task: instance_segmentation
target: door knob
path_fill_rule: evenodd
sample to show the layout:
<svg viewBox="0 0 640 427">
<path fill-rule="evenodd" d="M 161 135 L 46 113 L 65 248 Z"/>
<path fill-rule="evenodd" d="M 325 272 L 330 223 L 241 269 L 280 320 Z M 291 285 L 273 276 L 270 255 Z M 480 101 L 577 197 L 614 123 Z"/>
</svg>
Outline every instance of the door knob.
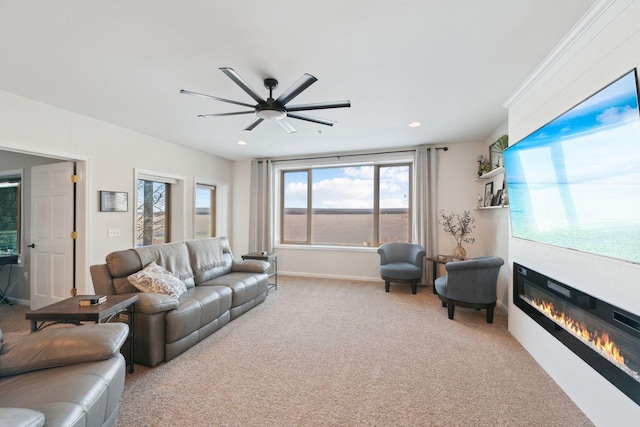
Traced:
<svg viewBox="0 0 640 427">
<path fill-rule="evenodd" d="M 28 247 L 33 248 L 35 248 L 35 244 L 33 243 L 29 245 L 28 246 Z"/>
</svg>

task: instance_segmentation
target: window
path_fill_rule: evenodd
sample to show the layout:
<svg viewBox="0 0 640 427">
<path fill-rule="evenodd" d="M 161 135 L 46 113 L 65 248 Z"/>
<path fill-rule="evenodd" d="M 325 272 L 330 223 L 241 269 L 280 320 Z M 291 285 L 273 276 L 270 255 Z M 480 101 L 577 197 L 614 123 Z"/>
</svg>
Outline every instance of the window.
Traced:
<svg viewBox="0 0 640 427">
<path fill-rule="evenodd" d="M 411 164 L 353 165 L 336 167 L 312 168 L 301 170 L 282 170 L 281 175 L 281 243 L 350 246 L 378 246 L 383 243 L 393 241 L 406 242 L 410 241 L 411 229 L 410 201 L 411 187 Z"/>
<path fill-rule="evenodd" d="M 136 246 L 146 246 L 155 244 L 166 243 L 170 241 L 170 183 L 155 181 L 144 179 L 138 179 L 137 184 L 136 234 Z"/>
<path fill-rule="evenodd" d="M 0 255 L 4 255 L 9 254 L 13 255 L 20 254 L 21 242 L 21 172 L 16 174 L 12 173 L 10 174 L 0 173 Z"/>
<path fill-rule="evenodd" d="M 195 191 L 195 219 L 194 223 L 195 237 L 196 239 L 212 237 L 216 236 L 216 186 L 201 184 L 196 184 Z"/>
</svg>

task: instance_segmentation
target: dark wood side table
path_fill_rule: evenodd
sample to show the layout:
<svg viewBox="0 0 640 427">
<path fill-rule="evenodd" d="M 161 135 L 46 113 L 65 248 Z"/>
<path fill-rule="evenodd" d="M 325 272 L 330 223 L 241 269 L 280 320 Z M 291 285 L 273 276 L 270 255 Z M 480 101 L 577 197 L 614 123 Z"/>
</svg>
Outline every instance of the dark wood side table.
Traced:
<svg viewBox="0 0 640 427">
<path fill-rule="evenodd" d="M 253 252 L 240 256 L 244 260 L 252 259 L 266 261 L 270 263 L 270 267 L 267 273 L 269 278 L 274 277 L 274 283 L 269 283 L 267 291 L 267 296 L 269 290 L 273 289 L 277 290 L 277 263 L 278 253 L 273 253 Z"/>
<path fill-rule="evenodd" d="M 449 262 L 456 261 L 460 261 L 460 258 L 455 258 L 450 255 L 440 255 L 433 257 L 426 257 L 427 260 L 432 262 L 432 276 L 433 294 L 437 294 L 435 286 L 435 282 L 437 278 L 437 265 L 440 264 L 444 265 Z"/>
<path fill-rule="evenodd" d="M 134 309 L 133 305 L 138 299 L 138 295 L 109 295 L 105 303 L 82 308 L 79 304 L 80 300 L 92 296 L 88 295 L 78 295 L 41 308 L 36 310 L 26 312 L 26 319 L 31 321 L 31 332 L 35 332 L 54 324 L 67 323 L 80 325 L 84 322 L 91 322 L 96 323 L 107 322 L 120 313 L 126 312 L 128 316 L 129 332 L 129 348 L 130 352 L 129 363 L 129 372 L 134 373 Z"/>
</svg>

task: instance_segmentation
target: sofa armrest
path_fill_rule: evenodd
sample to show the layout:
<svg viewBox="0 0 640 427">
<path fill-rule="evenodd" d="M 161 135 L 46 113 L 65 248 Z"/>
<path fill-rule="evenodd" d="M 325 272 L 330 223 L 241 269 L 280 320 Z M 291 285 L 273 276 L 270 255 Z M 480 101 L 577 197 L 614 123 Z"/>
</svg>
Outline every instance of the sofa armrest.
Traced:
<svg viewBox="0 0 640 427">
<path fill-rule="evenodd" d="M 0 408 L 0 425 L 16 427 L 40 427 L 45 425 L 45 417 L 43 413 L 33 410 L 25 408 L 8 408 Z"/>
<path fill-rule="evenodd" d="M 49 329 L 21 336 L 10 342 L 4 342 L 0 356 L 0 376 L 9 376 L 36 370 L 109 359 L 119 352 L 120 348 L 129 334 L 128 325 L 121 323 L 112 324 L 94 324 L 77 327 Z"/>
<path fill-rule="evenodd" d="M 231 271 L 234 272 L 262 273 L 266 273 L 270 266 L 269 262 L 258 260 L 244 260 L 242 261 L 233 263 Z"/>
<path fill-rule="evenodd" d="M 171 310 L 176 308 L 180 305 L 178 299 L 170 295 L 155 293 L 139 292 L 134 294 L 138 296 L 138 301 L 134 305 L 134 309 L 136 313 L 153 314 Z"/>
</svg>

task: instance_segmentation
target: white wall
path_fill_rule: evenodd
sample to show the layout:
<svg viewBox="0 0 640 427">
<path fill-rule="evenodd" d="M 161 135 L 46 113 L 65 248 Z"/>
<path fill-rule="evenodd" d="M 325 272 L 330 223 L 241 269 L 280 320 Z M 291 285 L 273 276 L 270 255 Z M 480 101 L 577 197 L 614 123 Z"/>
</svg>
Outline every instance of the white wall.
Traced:
<svg viewBox="0 0 640 427">
<path fill-rule="evenodd" d="M 184 177 L 184 198 L 186 205 L 185 209 L 180 208 L 175 220 L 179 222 L 172 236 L 173 241 L 193 237 L 193 185 L 195 177 L 222 183 L 230 183 L 232 178 L 232 162 L 221 158 L 129 130 L 104 122 L 0 91 L 0 149 L 4 149 L 71 159 L 79 159 L 87 168 L 87 174 L 81 174 L 81 185 L 80 204 L 87 202 L 86 233 L 85 240 L 86 254 L 79 254 L 78 279 L 78 292 L 93 292 L 88 265 L 102 263 L 109 252 L 132 247 L 134 239 L 134 172 L 136 168 Z M 99 212 L 99 190 L 122 191 L 129 193 L 129 213 Z M 115 238 L 107 238 L 108 228 L 119 228 L 122 236 Z"/>
<path fill-rule="evenodd" d="M 561 45 L 554 62 L 549 62 L 509 103 L 509 136 L 512 143 L 519 140 L 635 67 L 640 67 L 640 2 L 626 0 L 622 1 L 600 1 L 595 4 L 589 19 L 572 33 L 574 37 Z M 640 418 L 640 407 L 540 327 L 512 303 L 509 307 L 509 330 L 523 345 L 596 425 L 608 426 L 637 425 Z M 629 263 L 510 238 L 509 247 L 509 263 L 517 262 L 636 314 L 640 314 L 640 266 Z"/>
<path fill-rule="evenodd" d="M 231 249 L 235 258 L 239 259 L 241 255 L 249 252 L 249 229 L 250 205 L 251 161 L 237 161 L 233 163 L 233 191 L 232 204 L 234 214 L 232 218 L 232 230 L 230 238 Z"/>
<path fill-rule="evenodd" d="M 506 208 L 498 208 L 489 210 L 475 210 L 478 218 L 478 227 L 482 229 L 479 233 L 482 237 L 477 243 L 480 249 L 480 253 L 486 255 L 493 255 L 501 257 L 505 260 L 505 265 L 501 268 L 497 284 L 497 304 L 506 311 L 509 304 L 508 286 L 509 278 L 508 255 L 508 243 L 510 234 L 509 227 L 509 210 Z M 482 143 L 484 149 L 485 157 L 488 156 L 490 145 L 503 135 L 508 134 L 508 123 L 505 121 L 488 137 Z M 504 175 L 502 174 L 492 179 L 494 191 L 503 187 L 504 179 Z M 482 196 L 485 183 L 489 180 L 478 180 L 477 182 L 479 191 Z"/>
</svg>

